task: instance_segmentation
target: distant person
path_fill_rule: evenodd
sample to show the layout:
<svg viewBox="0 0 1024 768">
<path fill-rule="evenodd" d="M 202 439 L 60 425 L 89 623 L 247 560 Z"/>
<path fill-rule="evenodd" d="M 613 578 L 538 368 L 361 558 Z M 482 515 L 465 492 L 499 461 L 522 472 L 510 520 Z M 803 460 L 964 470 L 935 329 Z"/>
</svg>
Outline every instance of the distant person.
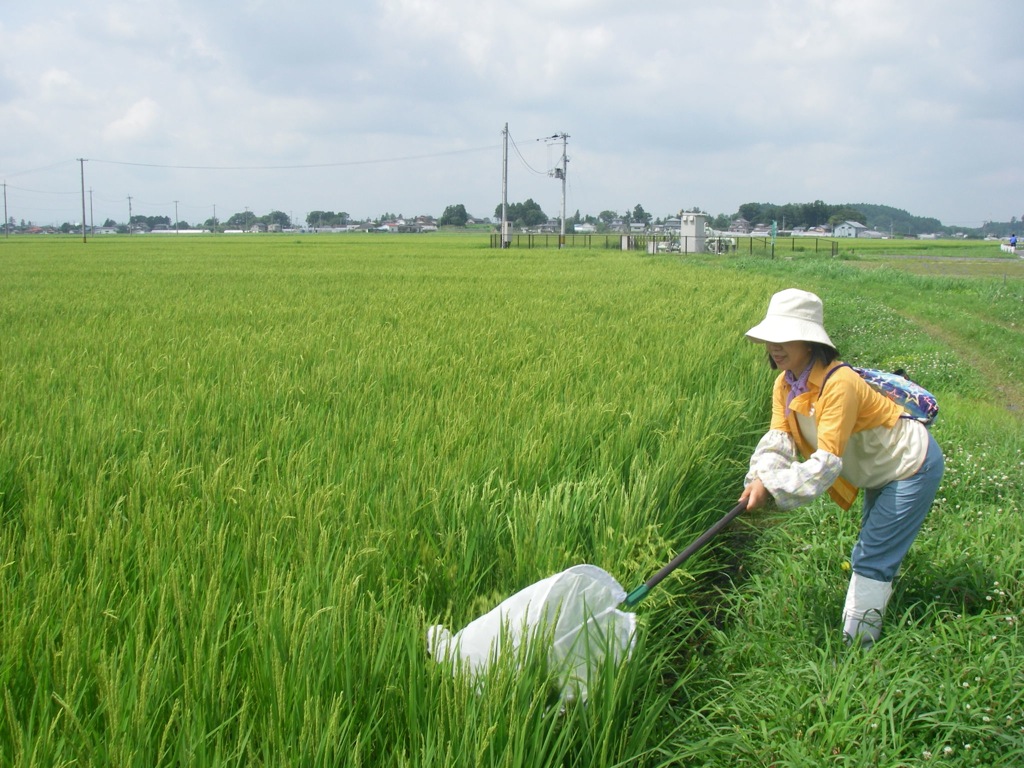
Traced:
<svg viewBox="0 0 1024 768">
<path fill-rule="evenodd" d="M 871 388 L 848 366 L 839 367 L 838 352 L 823 326 L 823 304 L 816 294 L 790 288 L 772 296 L 764 320 L 745 334 L 752 341 L 765 344 L 770 367 L 781 371 L 774 384 L 770 427 L 753 452 L 741 497 L 752 510 L 773 501 L 782 511 L 809 503 L 826 493 L 844 509 L 850 509 L 861 487 L 865 489 L 859 534 L 850 558 L 851 576 L 843 613 L 843 632 L 847 641 L 869 646 L 879 639 L 883 615 L 892 592 L 892 583 L 933 502 L 945 467 L 942 451 L 927 428 L 916 420 L 902 417 L 903 409 Z"/>
<path fill-rule="evenodd" d="M 1015 233 L 1013 233 L 1010 237 L 1009 242 L 1010 246 L 1015 249 L 1016 249 L 1017 242 L 1017 238 Z"/>
</svg>

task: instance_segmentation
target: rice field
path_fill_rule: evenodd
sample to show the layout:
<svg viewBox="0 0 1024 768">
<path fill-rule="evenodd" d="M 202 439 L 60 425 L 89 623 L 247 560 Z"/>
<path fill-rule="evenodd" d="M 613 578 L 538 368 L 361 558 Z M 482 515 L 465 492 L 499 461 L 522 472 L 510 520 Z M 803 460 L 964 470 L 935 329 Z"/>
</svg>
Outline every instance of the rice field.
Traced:
<svg viewBox="0 0 1024 768">
<path fill-rule="evenodd" d="M 840 264 L 651 257 L 606 250 L 491 251 L 484 237 L 223 237 L 187 239 L 14 239 L 0 243 L 0 655 L 0 765 L 289 766 L 901 765 L 995 765 L 1024 756 L 1019 639 L 1022 439 L 1018 418 L 988 394 L 985 367 L 962 365 L 957 338 L 926 333 L 863 272 Z M 841 560 L 856 533 L 854 520 L 821 502 L 791 519 L 751 518 L 667 580 L 639 608 L 638 649 L 629 663 L 604 671 L 587 706 L 560 707 L 542 663 L 498 666 L 482 684 L 452 677 L 424 653 L 426 626 L 463 626 L 519 589 L 578 562 L 597 563 L 629 588 L 643 581 L 735 502 L 750 450 L 766 425 L 771 373 L 741 332 L 760 318 L 770 292 L 791 283 L 822 292 L 850 355 L 908 356 L 947 406 L 935 433 L 947 446 L 950 479 L 895 600 L 899 626 L 871 659 L 843 652 L 832 632 L 845 588 Z M 985 359 L 1016 360 L 1020 287 L 974 303 L 960 286 L 906 276 L 916 292 L 944 290 L 973 321 Z"/>
</svg>

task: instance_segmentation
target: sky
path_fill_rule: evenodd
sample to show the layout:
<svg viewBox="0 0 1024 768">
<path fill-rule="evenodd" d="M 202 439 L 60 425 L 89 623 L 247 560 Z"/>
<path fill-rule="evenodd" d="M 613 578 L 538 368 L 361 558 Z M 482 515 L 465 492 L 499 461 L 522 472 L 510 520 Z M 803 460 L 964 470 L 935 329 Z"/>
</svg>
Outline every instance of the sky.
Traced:
<svg viewBox="0 0 1024 768">
<path fill-rule="evenodd" d="M 493 216 L 503 197 L 503 130 L 508 126 L 507 201 L 534 200 L 553 218 L 562 212 L 562 182 L 553 175 L 566 146 L 566 215 L 632 211 L 637 204 L 658 218 L 699 207 L 712 215 L 736 213 L 741 203 L 874 203 L 966 227 L 1024 217 L 1024 4 L 1018 0 L 658 0 L 346 0 L 159 0 L 36 0 L 9 4 L 0 17 L 0 173 L 9 217 L 41 224 L 80 223 L 85 198 L 87 223 L 124 222 L 131 213 L 197 222 L 245 211 L 261 216 L 278 209 L 300 222 L 313 210 L 345 211 L 357 219 L 393 214 L 440 216 L 449 205 L 464 205 L 471 216 Z"/>
</svg>

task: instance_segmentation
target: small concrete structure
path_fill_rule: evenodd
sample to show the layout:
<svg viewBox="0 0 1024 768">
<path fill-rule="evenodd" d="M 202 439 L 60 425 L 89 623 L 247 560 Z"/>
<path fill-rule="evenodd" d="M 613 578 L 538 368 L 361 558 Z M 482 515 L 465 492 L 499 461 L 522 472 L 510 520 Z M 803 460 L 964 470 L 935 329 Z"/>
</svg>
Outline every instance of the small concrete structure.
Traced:
<svg viewBox="0 0 1024 768">
<path fill-rule="evenodd" d="M 680 245 L 682 253 L 706 253 L 707 227 L 707 214 L 685 212 L 680 214 Z"/>
</svg>

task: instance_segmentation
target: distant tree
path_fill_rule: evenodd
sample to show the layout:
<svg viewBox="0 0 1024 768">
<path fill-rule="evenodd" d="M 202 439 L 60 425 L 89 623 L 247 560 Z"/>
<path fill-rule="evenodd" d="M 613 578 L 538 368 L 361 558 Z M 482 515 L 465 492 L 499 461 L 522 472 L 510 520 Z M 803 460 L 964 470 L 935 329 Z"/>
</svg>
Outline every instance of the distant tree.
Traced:
<svg viewBox="0 0 1024 768">
<path fill-rule="evenodd" d="M 851 203 L 841 207 L 856 209 L 865 215 L 867 226 L 880 231 L 913 236 L 924 233 L 936 233 L 944 230 L 940 221 L 934 218 L 913 216 L 905 210 L 882 205 L 859 203 Z"/>
<path fill-rule="evenodd" d="M 783 206 L 776 211 L 775 220 L 779 222 L 781 227 L 791 229 L 797 226 L 807 226 L 802 220 L 801 215 L 800 206 L 791 203 Z"/>
<path fill-rule="evenodd" d="M 282 211 L 276 210 L 259 218 L 259 222 L 268 225 L 275 225 L 279 226 L 283 229 L 287 229 L 291 227 L 290 217 Z"/>
<path fill-rule="evenodd" d="M 805 226 L 810 227 L 827 225 L 832 212 L 827 204 L 820 200 L 817 200 L 812 203 L 802 205 L 802 219 Z"/>
<path fill-rule="evenodd" d="M 739 206 L 738 212 L 740 217 L 752 223 L 761 223 L 762 204 L 758 203 L 744 203 Z"/>
<path fill-rule="evenodd" d="M 108 218 L 104 221 L 102 226 L 105 228 L 114 228 L 118 225 L 112 219 Z M 10 222 L 13 224 L 13 217 Z"/>
<path fill-rule="evenodd" d="M 463 204 L 456 204 L 447 206 L 439 221 L 439 225 L 444 226 L 456 226 L 463 227 L 468 223 L 469 216 Z"/>
<path fill-rule="evenodd" d="M 129 223 L 134 227 L 144 227 L 149 229 L 162 228 L 169 228 L 173 225 L 169 216 L 155 216 L 133 215 Z"/>
<path fill-rule="evenodd" d="M 738 215 L 753 224 L 770 224 L 774 221 L 781 227 L 791 228 L 795 226 L 814 227 L 828 224 L 830 218 L 841 206 L 831 206 L 817 199 L 814 203 L 792 204 L 781 206 L 769 203 L 745 203 L 739 206 Z"/>
<path fill-rule="evenodd" d="M 237 212 L 233 214 L 225 221 L 225 225 L 232 228 L 238 228 L 247 229 L 251 227 L 255 221 L 255 216 L 250 212 L 247 211 L 243 212 Z"/>
<path fill-rule="evenodd" d="M 834 227 L 842 224 L 847 221 L 851 221 L 867 225 L 867 216 L 860 211 L 853 208 L 843 207 L 834 212 L 828 219 L 829 226 Z"/>
<path fill-rule="evenodd" d="M 315 210 L 308 213 L 306 217 L 306 222 L 307 226 L 315 228 L 322 227 L 329 227 L 346 226 L 349 222 L 349 214 L 346 212 L 339 212 Z"/>
<path fill-rule="evenodd" d="M 508 220 L 518 227 L 528 227 L 537 226 L 548 221 L 548 217 L 533 199 L 529 198 L 525 202 L 508 204 L 506 214 Z M 498 205 L 495 211 L 495 216 L 500 219 L 502 206 Z"/>
<path fill-rule="evenodd" d="M 635 205 L 632 214 L 632 220 L 638 223 L 649 224 L 651 220 L 652 216 L 644 210 L 643 206 L 639 203 Z"/>
<path fill-rule="evenodd" d="M 610 225 L 618 216 L 614 211 L 608 210 L 603 210 L 598 216 L 599 221 L 606 225 Z"/>
</svg>

